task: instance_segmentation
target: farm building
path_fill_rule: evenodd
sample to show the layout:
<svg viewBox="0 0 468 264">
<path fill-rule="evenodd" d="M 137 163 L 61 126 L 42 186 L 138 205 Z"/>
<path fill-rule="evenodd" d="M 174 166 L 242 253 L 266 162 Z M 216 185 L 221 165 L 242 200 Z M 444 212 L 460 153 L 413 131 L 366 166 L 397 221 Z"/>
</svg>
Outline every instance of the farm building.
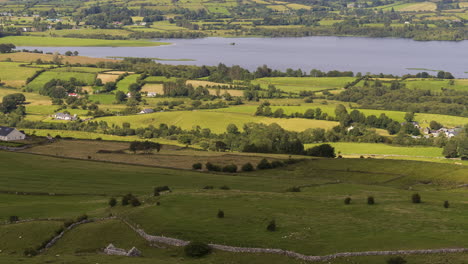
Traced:
<svg viewBox="0 0 468 264">
<path fill-rule="evenodd" d="M 5 141 L 24 140 L 26 136 L 25 135 L 25 134 L 21 132 L 14 128 L 0 126 L 0 140 Z"/>
<path fill-rule="evenodd" d="M 141 114 L 147 114 L 152 113 L 155 111 L 152 109 L 143 109 L 143 110 L 138 113 Z"/>
<path fill-rule="evenodd" d="M 65 113 L 57 113 L 52 117 L 57 120 L 73 121 L 77 120 L 77 115 L 75 114 L 76 115 L 72 115 Z"/>
</svg>

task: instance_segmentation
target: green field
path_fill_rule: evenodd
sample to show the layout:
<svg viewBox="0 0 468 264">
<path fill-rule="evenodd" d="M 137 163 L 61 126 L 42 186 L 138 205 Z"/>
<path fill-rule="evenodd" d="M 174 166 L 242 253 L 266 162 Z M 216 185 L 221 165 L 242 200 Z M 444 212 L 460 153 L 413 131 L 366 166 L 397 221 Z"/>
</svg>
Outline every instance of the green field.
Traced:
<svg viewBox="0 0 468 264">
<path fill-rule="evenodd" d="M 37 71 L 41 68 L 25 67 L 21 67 L 19 66 L 25 63 L 7 62 L 0 62 L 0 78 L 1 82 L 8 86 L 16 87 L 20 87 L 26 83 L 26 79 L 31 76 Z"/>
<path fill-rule="evenodd" d="M 93 121 L 105 121 L 109 123 L 121 126 L 123 122 L 129 122 L 133 128 L 146 127 L 149 125 L 157 126 L 162 123 L 169 125 L 174 125 L 189 130 L 197 126 L 204 128 L 208 128 L 215 133 L 223 133 L 228 125 L 232 123 L 242 129 L 243 125 L 250 122 L 270 124 L 277 123 L 285 129 L 295 131 L 302 131 L 308 128 L 331 128 L 339 123 L 329 121 L 319 120 L 297 119 L 278 119 L 262 117 L 256 117 L 249 114 L 225 113 L 220 112 L 198 111 L 176 111 L 174 112 L 165 112 L 141 115 L 123 116 L 117 116 L 97 118 Z"/>
<path fill-rule="evenodd" d="M 298 112 L 303 114 L 306 110 L 311 109 L 320 108 L 324 114 L 325 112 L 330 116 L 335 116 L 335 109 L 338 104 L 344 104 L 347 108 L 348 112 L 352 111 L 347 104 L 343 102 L 331 101 L 321 100 L 313 103 L 293 102 L 289 105 L 285 104 L 286 105 L 281 104 L 281 101 L 269 100 L 273 104 L 269 107 L 274 111 L 279 108 L 283 109 L 285 114 L 290 114 Z M 415 121 L 419 122 L 422 127 L 428 126 L 431 121 L 436 121 L 446 126 L 451 127 L 462 126 L 468 123 L 468 118 L 464 117 L 443 115 L 422 113 L 415 113 Z M 405 112 L 386 110 L 377 110 L 356 108 L 367 116 L 372 115 L 380 116 L 383 112 L 387 116 L 399 122 L 404 122 Z M 233 113 L 253 115 L 258 107 L 257 105 L 242 105 L 240 106 L 235 106 L 227 108 L 208 110 L 206 111 Z M 327 103 L 323 104 L 324 101 Z"/>
<path fill-rule="evenodd" d="M 306 161 L 285 168 L 232 175 L 195 172 L 63 159 L 20 153 L 0 152 L 1 171 L 8 171 L 8 177 L 3 178 L 2 190 L 54 193 L 56 195 L 30 195 L 0 194 L 5 204 L 0 209 L 0 220 L 16 214 L 20 219 L 49 217 L 59 219 L 72 218 L 84 213 L 92 217 L 102 217 L 111 213 L 127 219 L 143 228 L 147 233 L 187 239 L 242 246 L 284 248 L 307 254 L 319 255 L 348 251 L 418 249 L 466 246 L 467 235 L 465 231 L 468 193 L 463 189 L 452 188 L 466 182 L 468 167 L 433 163 L 371 159 L 322 159 Z M 98 252 L 110 243 L 128 249 L 134 245 L 143 252 L 143 257 L 134 259 L 136 263 L 223 263 L 227 259 L 234 263 L 302 263 L 285 257 L 270 255 L 235 254 L 215 251 L 212 255 L 199 260 L 191 260 L 184 257 L 181 248 L 157 248 L 151 247 L 117 219 L 83 225 L 69 232 L 51 249 L 43 255 L 29 259 L 22 256 L 24 248 L 37 246 L 60 226 L 60 221 L 42 221 L 0 226 L 2 252 L 0 260 L 9 263 L 20 260 L 24 263 L 42 263 L 57 259 L 71 263 L 80 263 L 84 260 L 91 263 L 128 263 L 128 259 L 120 257 L 107 257 Z M 137 194 L 144 205 L 136 208 L 117 206 L 110 210 L 106 204 L 109 197 L 122 195 L 129 192 Z M 445 260 L 449 263 L 462 263 L 467 254 L 412 256 L 404 257 L 414 263 L 441 263 L 423 261 Z M 361 257 L 335 260 L 329 263 L 383 263 L 387 257 Z M 150 196 L 153 186 L 169 185 L 173 191 L 156 198 Z M 205 185 L 228 185 L 232 190 L 201 190 Z M 265 227 L 270 219 L 276 219 L 278 228 L 276 232 L 266 232 Z M 423 204 L 412 204 L 409 197 L 415 192 L 421 193 Z M 284 192 L 290 186 L 303 186 L 298 193 Z M 366 204 L 367 195 L 375 196 L 376 204 L 372 206 Z M 220 219 L 215 216 L 219 208 L 225 211 L 225 219 Z M 352 197 L 352 205 L 343 205 L 344 197 Z M 446 199 L 452 206 L 447 210 L 441 206 Z M 154 206 L 159 200 L 162 206 Z"/>
<path fill-rule="evenodd" d="M 93 67 L 59 67 L 61 68 L 56 68 L 51 70 L 51 71 L 58 72 L 76 72 L 93 73 L 99 73 L 109 71 L 112 69 L 108 69 Z"/>
<path fill-rule="evenodd" d="M 91 85 L 94 84 L 96 78 L 96 74 L 92 73 L 78 72 L 47 71 L 42 73 L 26 86 L 30 88 L 35 91 L 39 91 L 46 83 L 53 79 L 58 79 L 67 81 L 71 78 L 75 78 L 79 81 L 83 82 L 87 85 Z"/>
<path fill-rule="evenodd" d="M 423 79 L 408 79 L 410 80 L 405 80 L 404 83 L 405 83 L 407 88 L 416 89 L 421 89 L 435 91 L 439 91 L 440 92 L 442 88 L 449 89 L 464 91 L 468 91 L 468 80 L 464 79 L 458 79 L 454 80 L 454 84 L 452 85 L 449 84 L 449 80 L 443 80 L 431 79 L 427 80 Z"/>
<path fill-rule="evenodd" d="M 147 40 L 116 40 L 94 39 L 73 38 L 49 37 L 18 36 L 8 36 L 0 38 L 0 43 L 12 43 L 18 46 L 29 46 L 52 47 L 131 47 L 150 46 L 154 46 L 165 45 L 169 43 L 155 42 Z"/>
<path fill-rule="evenodd" d="M 332 89 L 339 89 L 343 88 L 346 84 L 355 80 L 355 78 L 351 77 L 321 77 L 317 78 L 313 77 L 273 77 L 265 78 L 257 79 L 252 82 L 255 84 L 260 84 L 261 87 L 265 89 L 271 84 L 276 86 L 276 88 L 280 89 L 285 92 L 290 92 L 297 93 L 301 91 L 313 91 L 313 92 Z"/>
<path fill-rule="evenodd" d="M 127 76 L 123 79 L 117 83 L 117 90 L 122 91 L 126 93 L 129 91 L 128 89 L 130 85 L 136 83 L 137 78 L 141 75 L 136 74 L 132 74 Z"/>
<path fill-rule="evenodd" d="M 359 143 L 340 142 L 338 143 L 329 143 L 334 147 L 336 152 L 345 155 L 359 155 L 398 156 L 423 157 L 442 158 L 442 149 L 434 147 L 402 147 L 383 144 Z M 306 148 L 310 148 L 318 144 L 306 144 Z"/>
</svg>

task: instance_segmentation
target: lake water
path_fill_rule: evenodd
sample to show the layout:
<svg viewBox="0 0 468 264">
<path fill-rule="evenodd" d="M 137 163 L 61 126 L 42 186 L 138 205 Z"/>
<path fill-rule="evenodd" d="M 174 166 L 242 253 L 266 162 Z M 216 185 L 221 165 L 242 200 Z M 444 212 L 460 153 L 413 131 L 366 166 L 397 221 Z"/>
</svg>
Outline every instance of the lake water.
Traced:
<svg viewBox="0 0 468 264">
<path fill-rule="evenodd" d="M 418 72 L 422 70 L 411 70 L 407 68 L 422 68 L 434 70 L 442 70 L 452 72 L 457 78 L 468 77 L 468 47 L 468 41 L 455 42 L 441 41 L 422 42 L 405 39 L 338 37 L 304 37 L 302 38 L 216 38 L 192 39 L 168 39 L 158 40 L 174 44 L 166 46 L 143 47 L 18 47 L 24 48 L 63 53 L 69 50 L 73 51 L 77 50 L 82 56 L 101 57 L 119 56 L 132 57 L 143 57 L 167 59 L 191 59 L 195 61 L 161 61 L 161 63 L 202 65 L 215 65 L 222 63 L 229 65 L 238 65 L 253 70 L 264 64 L 274 69 L 284 70 L 290 68 L 308 71 L 314 68 L 325 71 L 332 70 L 395 74 L 399 75 Z"/>
</svg>

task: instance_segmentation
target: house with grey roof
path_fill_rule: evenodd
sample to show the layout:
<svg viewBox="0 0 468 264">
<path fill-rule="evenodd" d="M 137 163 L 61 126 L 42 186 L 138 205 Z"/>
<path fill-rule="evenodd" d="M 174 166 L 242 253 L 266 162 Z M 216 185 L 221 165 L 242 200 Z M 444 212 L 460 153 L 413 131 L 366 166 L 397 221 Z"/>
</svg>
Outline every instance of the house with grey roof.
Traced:
<svg viewBox="0 0 468 264">
<path fill-rule="evenodd" d="M 154 110 L 152 109 L 143 109 L 143 110 L 138 113 L 141 114 L 145 114 L 154 113 Z"/>
<path fill-rule="evenodd" d="M 0 140 L 5 141 L 23 140 L 27 137 L 26 136 L 23 132 L 19 131 L 15 128 L 0 126 Z"/>
<path fill-rule="evenodd" d="M 55 114 L 54 113 L 53 118 L 57 120 L 73 121 L 77 120 L 77 115 L 75 114 L 76 115 L 71 115 L 67 113 L 62 113 L 60 112 Z"/>
</svg>

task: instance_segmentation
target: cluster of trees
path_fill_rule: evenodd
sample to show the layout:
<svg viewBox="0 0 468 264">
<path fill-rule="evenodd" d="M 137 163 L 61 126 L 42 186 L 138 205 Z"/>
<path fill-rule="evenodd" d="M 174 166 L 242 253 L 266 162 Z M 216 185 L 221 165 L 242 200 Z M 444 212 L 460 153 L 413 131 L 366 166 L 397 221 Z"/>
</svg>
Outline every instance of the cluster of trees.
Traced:
<svg viewBox="0 0 468 264">
<path fill-rule="evenodd" d="M 161 150 L 162 146 L 162 145 L 156 142 L 146 141 L 134 141 L 130 143 L 129 150 L 135 153 L 138 151 L 142 151 L 145 153 L 150 153 L 154 150 L 156 150 L 158 152 Z"/>
<path fill-rule="evenodd" d="M 77 87 L 80 87 L 86 85 L 86 84 L 72 77 L 67 81 L 68 80 L 53 79 L 47 82 L 38 92 L 42 95 L 48 96 L 52 98 L 66 98 L 68 95 L 68 93 L 73 93 L 78 92 Z"/>
<path fill-rule="evenodd" d="M 8 43 L 4 43 L 6 44 L 0 44 L 0 53 L 11 53 L 15 48 L 16 50 L 16 46 L 14 44 Z"/>
<path fill-rule="evenodd" d="M 14 111 L 21 113 L 22 115 L 26 112 L 23 105 L 26 101 L 24 94 L 20 93 L 12 93 L 14 94 L 9 94 L 4 96 L 0 105 L 0 112 L 3 113 L 10 113 Z"/>
<path fill-rule="evenodd" d="M 468 160 L 468 124 L 461 133 L 453 138 L 447 141 L 445 146 L 443 150 L 443 155 L 447 158 L 460 158 L 464 160 Z"/>
<path fill-rule="evenodd" d="M 378 82 L 374 82 L 374 84 L 368 87 L 353 87 L 330 97 L 332 99 L 347 102 L 354 102 L 360 104 L 362 108 L 379 109 L 412 112 L 419 112 L 449 115 L 464 116 L 468 116 L 468 92 L 464 91 L 457 91 L 446 89 L 436 92 L 428 90 L 414 89 L 408 89 L 401 85 L 397 82 L 393 82 L 391 86 L 385 86 Z"/>
</svg>

